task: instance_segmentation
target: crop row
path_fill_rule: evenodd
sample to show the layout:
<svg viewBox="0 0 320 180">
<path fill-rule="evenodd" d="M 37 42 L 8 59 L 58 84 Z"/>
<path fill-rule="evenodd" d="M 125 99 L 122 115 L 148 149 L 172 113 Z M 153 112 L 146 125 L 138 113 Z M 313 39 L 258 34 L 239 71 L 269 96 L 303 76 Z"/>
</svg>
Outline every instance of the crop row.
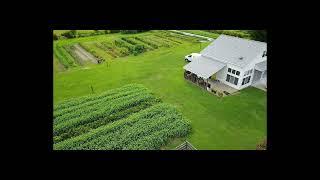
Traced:
<svg viewBox="0 0 320 180">
<path fill-rule="evenodd" d="M 145 88 L 144 86 L 137 84 L 129 84 L 118 88 L 112 89 L 99 94 L 93 94 L 85 96 L 78 98 L 69 99 L 61 102 L 54 106 L 54 111 L 58 111 L 64 109 L 64 108 L 68 108 L 72 106 L 74 106 L 90 101 L 115 94 L 122 92 L 127 91 L 131 89 L 141 89 Z"/>
<path fill-rule="evenodd" d="M 84 124 L 69 129 L 63 133 L 61 133 L 58 135 L 54 136 L 54 143 L 60 142 L 69 138 L 77 136 L 88 132 L 93 129 L 95 129 L 101 126 L 103 126 L 111 122 L 116 121 L 120 119 L 125 118 L 132 114 L 149 107 L 156 103 L 159 103 L 155 100 L 151 100 L 147 101 L 141 102 L 137 104 L 126 109 L 120 110 L 122 111 L 117 111 L 104 118 L 100 118 L 94 121 Z"/>
<path fill-rule="evenodd" d="M 140 120 L 131 126 L 125 126 L 118 130 L 90 141 L 89 143 L 85 143 L 81 148 L 86 149 L 109 149 L 116 150 L 127 149 L 127 146 L 140 139 L 161 130 L 166 129 L 171 125 L 176 125 L 180 123 L 178 123 L 176 114 L 171 114 L 167 115 L 160 116 L 162 115 L 155 116 L 151 119 Z"/>
<path fill-rule="evenodd" d="M 147 119 L 152 119 L 153 117 L 162 113 L 165 113 L 165 109 L 163 105 L 159 104 L 156 105 L 134 114 L 125 119 L 122 119 L 118 121 L 116 121 L 105 126 L 102 126 L 89 132 L 90 133 L 83 134 L 83 135 L 68 139 L 60 143 L 55 144 L 56 149 L 72 149 L 76 147 L 79 147 L 80 145 L 95 139 L 99 137 L 107 134 L 117 130 L 125 126 L 130 126 L 132 125 L 136 122 L 140 120 Z"/>
<path fill-rule="evenodd" d="M 56 44 L 54 46 L 54 53 L 57 58 L 60 62 L 65 68 L 73 67 L 77 66 L 76 65 L 74 61 L 74 58 L 67 52 L 65 48 Z"/>
<path fill-rule="evenodd" d="M 112 46 L 112 45 L 107 42 L 97 42 L 93 44 L 98 48 L 102 50 L 112 57 L 113 58 L 119 57 L 122 55 L 113 47 Z"/>
<path fill-rule="evenodd" d="M 144 88 L 134 88 L 132 89 L 125 90 L 123 91 L 119 91 L 118 93 L 112 94 L 105 94 L 102 96 L 97 96 L 100 98 L 93 99 L 89 101 L 87 101 L 81 104 L 74 106 L 70 106 L 70 107 L 55 111 L 54 112 L 53 116 L 56 123 L 57 122 L 58 123 L 60 117 L 62 117 L 69 116 L 78 112 L 79 110 L 83 112 L 84 113 L 88 113 L 84 111 L 91 111 L 94 107 L 98 105 L 102 102 L 111 101 L 111 100 L 119 98 L 133 94 L 136 92 L 140 92 L 145 91 L 147 90 Z"/>
<path fill-rule="evenodd" d="M 169 139 L 176 137 L 187 135 L 190 132 L 191 126 L 173 106 L 166 104 L 160 103 L 133 114 L 127 117 L 92 130 L 88 133 L 77 136 L 58 143 L 54 144 L 54 149 L 105 149 L 103 150 L 109 149 L 113 150 L 118 149 L 158 149 L 167 143 Z"/>
<path fill-rule="evenodd" d="M 81 116 L 71 119 L 61 120 L 64 121 L 60 123 L 55 126 L 54 124 L 54 130 L 53 132 L 54 136 L 63 133 L 69 129 L 80 125 L 89 123 L 97 120 L 101 118 L 106 118 L 112 114 L 112 113 L 123 110 L 130 107 L 134 106 L 142 102 L 153 100 L 155 100 L 155 98 L 152 94 L 142 92 L 141 94 L 135 94 L 131 96 L 127 96 L 122 98 L 117 99 L 111 102 L 108 102 L 101 104 L 100 108 L 97 110 L 87 114 L 81 114 Z"/>
<path fill-rule="evenodd" d="M 83 63 L 80 57 L 75 53 L 75 49 L 73 45 L 65 45 L 67 46 L 63 46 L 63 47 L 67 52 L 68 53 L 72 56 L 75 61 L 73 61 L 79 65 L 83 65 Z"/>
<path fill-rule="evenodd" d="M 122 93 L 118 95 L 118 94 L 114 96 L 108 97 L 105 98 L 94 103 L 87 105 L 87 104 L 78 108 L 76 107 L 73 111 L 68 109 L 65 114 L 62 114 L 62 115 L 55 118 L 54 119 L 54 124 L 55 126 L 63 122 L 68 121 L 72 119 L 80 117 L 84 115 L 87 115 L 96 111 L 100 109 L 105 107 L 107 103 L 111 104 L 116 102 L 140 95 L 144 92 L 141 91 L 136 91 L 134 92 Z"/>
<path fill-rule="evenodd" d="M 154 49 L 157 49 L 159 46 L 156 44 L 150 41 L 145 39 L 146 38 L 138 37 L 134 37 L 135 39 L 144 43 L 150 46 Z"/>
<path fill-rule="evenodd" d="M 160 34 L 155 34 L 151 36 L 146 36 L 145 38 L 150 40 L 151 41 L 155 42 L 155 43 L 159 44 L 164 47 L 170 47 L 176 45 L 181 44 L 181 42 L 174 39 L 170 39 L 164 36 L 159 35 L 162 33 L 158 33 Z"/>
</svg>

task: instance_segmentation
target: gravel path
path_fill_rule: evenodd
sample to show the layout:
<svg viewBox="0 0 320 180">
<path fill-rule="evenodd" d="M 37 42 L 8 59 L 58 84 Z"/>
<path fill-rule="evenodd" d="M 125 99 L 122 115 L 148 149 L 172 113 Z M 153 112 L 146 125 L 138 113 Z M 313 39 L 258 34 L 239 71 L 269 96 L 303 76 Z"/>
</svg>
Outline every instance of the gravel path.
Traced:
<svg viewBox="0 0 320 180">
<path fill-rule="evenodd" d="M 82 61 L 93 61 L 91 62 L 96 63 L 98 62 L 96 58 L 91 54 L 84 49 L 78 44 L 74 45 L 74 53 L 80 58 L 81 58 Z"/>
<path fill-rule="evenodd" d="M 199 35 L 185 32 L 177 30 L 168 30 L 170 31 L 185 35 L 195 37 L 204 38 L 202 39 L 207 39 L 208 41 L 212 41 L 215 39 L 212 38 Z"/>
</svg>

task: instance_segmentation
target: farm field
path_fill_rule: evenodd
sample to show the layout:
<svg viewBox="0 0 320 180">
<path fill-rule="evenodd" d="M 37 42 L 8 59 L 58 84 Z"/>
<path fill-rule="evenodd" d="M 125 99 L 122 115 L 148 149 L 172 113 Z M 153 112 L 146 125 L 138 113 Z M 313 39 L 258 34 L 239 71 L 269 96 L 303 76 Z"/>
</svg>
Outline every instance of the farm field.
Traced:
<svg viewBox="0 0 320 180">
<path fill-rule="evenodd" d="M 55 41 L 54 44 L 60 47 L 83 43 L 95 50 L 101 57 L 106 59 L 104 63 L 98 64 L 89 63 L 85 65 L 78 65 L 75 60 L 71 59 L 75 65 L 69 67 L 61 66 L 61 61 L 55 55 L 54 66 L 54 106 L 60 103 L 71 98 L 75 98 L 92 94 L 91 85 L 96 94 L 102 93 L 109 90 L 121 87 L 133 83 L 141 84 L 152 91 L 155 97 L 159 98 L 165 103 L 173 104 L 185 118 L 189 120 L 192 128 L 191 132 L 187 139 L 198 149 L 255 149 L 257 143 L 261 141 L 266 135 L 267 124 L 266 113 L 266 92 L 253 88 L 249 88 L 242 90 L 239 94 L 223 98 L 212 95 L 200 88 L 185 80 L 183 77 L 184 56 L 193 52 L 198 52 L 209 44 L 208 42 L 199 43 L 194 39 L 190 38 L 174 37 L 159 31 L 152 31 L 138 34 L 118 34 L 104 35 Z M 152 45 L 144 52 L 134 55 L 133 53 L 122 56 L 115 53 L 114 57 L 110 55 L 110 51 L 105 50 L 97 51 L 102 48 L 96 47 L 95 43 L 101 44 L 105 42 L 113 43 L 123 37 L 131 39 L 131 36 L 151 40 L 156 46 L 162 43 L 169 45 L 151 49 Z M 160 149 L 172 149 L 182 142 L 185 138 L 176 138 Z M 114 44 L 110 47 L 115 49 L 118 53 L 120 48 Z M 57 69 L 59 67 L 63 70 Z"/>
<path fill-rule="evenodd" d="M 54 124 L 53 128 L 54 142 L 54 149 L 59 150 L 149 150 L 158 150 L 172 139 L 179 137 L 184 137 L 191 131 L 191 126 L 173 106 L 163 103 L 142 85 L 132 84 L 119 88 L 110 90 L 100 94 L 95 94 L 65 101 L 58 104 L 54 107 Z"/>
<path fill-rule="evenodd" d="M 58 63 L 66 69 L 71 68 L 82 66 L 92 63 L 98 63 L 98 61 L 102 62 L 114 60 L 116 58 L 128 56 L 133 55 L 135 56 L 142 53 L 155 50 L 159 48 L 165 47 L 169 48 L 180 44 L 186 41 L 197 41 L 197 39 L 163 31 L 159 31 L 156 33 L 130 34 L 126 34 L 102 35 L 55 41 L 54 42 L 54 57 L 57 59 Z M 90 57 L 86 54 L 91 54 L 95 57 Z M 81 51 L 79 54 L 79 50 Z"/>
</svg>

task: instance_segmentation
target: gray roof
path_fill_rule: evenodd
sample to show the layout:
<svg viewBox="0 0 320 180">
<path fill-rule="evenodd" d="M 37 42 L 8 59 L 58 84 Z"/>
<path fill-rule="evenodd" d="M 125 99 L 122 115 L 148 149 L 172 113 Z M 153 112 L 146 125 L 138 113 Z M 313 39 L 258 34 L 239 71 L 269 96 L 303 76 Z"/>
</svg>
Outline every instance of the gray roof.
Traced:
<svg viewBox="0 0 320 180">
<path fill-rule="evenodd" d="M 224 35 L 220 35 L 217 39 L 213 41 L 210 45 L 200 52 L 202 55 L 219 61 L 241 67 L 242 68 L 244 67 L 253 61 L 255 57 L 256 57 L 261 54 L 262 57 L 262 55 L 264 50 L 267 50 L 267 44 L 263 42 L 256 41 L 244 39 L 236 37 Z"/>
<path fill-rule="evenodd" d="M 193 61 L 188 64 L 184 66 L 184 69 L 193 73 L 205 79 L 209 78 L 211 76 L 217 72 L 225 66 L 226 66 L 226 64 L 218 61 L 201 56 L 198 57 L 193 60 Z"/>
<path fill-rule="evenodd" d="M 267 70 L 267 61 L 263 61 L 261 62 L 256 64 L 255 69 L 260 71 L 264 71 Z"/>
</svg>

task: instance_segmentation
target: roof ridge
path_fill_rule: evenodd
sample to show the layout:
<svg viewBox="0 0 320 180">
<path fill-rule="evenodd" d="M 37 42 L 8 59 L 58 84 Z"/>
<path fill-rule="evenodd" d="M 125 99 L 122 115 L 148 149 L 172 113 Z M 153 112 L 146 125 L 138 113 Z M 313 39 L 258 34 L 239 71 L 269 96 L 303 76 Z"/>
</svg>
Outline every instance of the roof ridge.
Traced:
<svg viewBox="0 0 320 180">
<path fill-rule="evenodd" d="M 236 64 L 232 62 L 228 62 L 228 61 L 223 59 L 212 57 L 211 57 L 201 54 L 201 56 L 210 60 L 217 61 L 221 63 L 228 64 L 232 64 L 230 65 L 236 66 L 240 68 L 243 68 L 243 66 Z"/>
</svg>

